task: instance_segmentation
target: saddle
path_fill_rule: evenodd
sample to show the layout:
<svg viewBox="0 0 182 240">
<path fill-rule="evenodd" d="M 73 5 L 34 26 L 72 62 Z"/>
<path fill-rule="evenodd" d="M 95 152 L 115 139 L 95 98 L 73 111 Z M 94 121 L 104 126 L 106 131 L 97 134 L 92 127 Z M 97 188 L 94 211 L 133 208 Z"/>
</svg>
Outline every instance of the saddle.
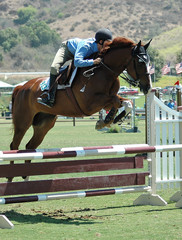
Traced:
<svg viewBox="0 0 182 240">
<path fill-rule="evenodd" d="M 59 74 L 56 80 L 59 85 L 68 85 L 70 81 L 70 79 L 75 68 L 74 63 L 73 65 L 73 61 L 72 60 L 70 64 L 66 66 L 61 68 L 59 72 Z"/>
</svg>

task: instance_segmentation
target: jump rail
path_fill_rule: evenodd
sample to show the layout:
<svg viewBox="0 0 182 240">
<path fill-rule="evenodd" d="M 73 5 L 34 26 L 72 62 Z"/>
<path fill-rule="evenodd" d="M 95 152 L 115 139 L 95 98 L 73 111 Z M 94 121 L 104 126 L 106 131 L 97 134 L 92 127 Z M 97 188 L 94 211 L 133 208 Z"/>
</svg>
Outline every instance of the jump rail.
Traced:
<svg viewBox="0 0 182 240">
<path fill-rule="evenodd" d="M 138 145 L 131 146 L 117 145 L 113 145 L 112 148 L 108 148 L 104 146 L 102 147 L 96 147 L 90 148 L 92 147 L 86 148 L 78 148 L 78 150 L 65 150 L 49 152 L 40 151 L 30 152 L 27 151 L 14 153 L 14 151 L 9 151 L 9 153 L 0 152 L 0 161 L 14 161 L 40 159 L 61 158 L 75 157 L 92 156 L 114 155 L 120 155 L 138 153 L 142 153 L 161 152 L 178 151 L 182 151 L 182 144 L 170 145 L 151 146 L 147 145 L 142 145 L 138 144 Z"/>
</svg>

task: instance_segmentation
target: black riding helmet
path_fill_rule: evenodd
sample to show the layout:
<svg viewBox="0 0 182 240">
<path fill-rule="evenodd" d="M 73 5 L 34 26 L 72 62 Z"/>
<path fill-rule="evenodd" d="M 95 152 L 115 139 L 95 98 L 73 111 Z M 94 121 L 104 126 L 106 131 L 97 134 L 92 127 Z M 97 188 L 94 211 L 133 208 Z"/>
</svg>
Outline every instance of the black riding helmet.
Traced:
<svg viewBox="0 0 182 240">
<path fill-rule="evenodd" d="M 106 40 L 112 40 L 112 34 L 110 30 L 105 28 L 101 28 L 103 29 L 99 29 L 96 33 L 95 35 L 96 43 L 97 43 L 101 40 L 105 41 Z"/>
</svg>

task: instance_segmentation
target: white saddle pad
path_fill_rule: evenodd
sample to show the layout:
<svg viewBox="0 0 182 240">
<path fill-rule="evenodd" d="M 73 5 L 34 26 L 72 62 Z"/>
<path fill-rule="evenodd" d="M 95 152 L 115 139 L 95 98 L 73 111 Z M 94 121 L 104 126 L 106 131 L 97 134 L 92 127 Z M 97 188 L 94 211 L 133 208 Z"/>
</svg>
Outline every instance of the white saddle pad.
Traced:
<svg viewBox="0 0 182 240">
<path fill-rule="evenodd" d="M 69 84 L 65 85 L 59 85 L 58 83 L 57 89 L 64 89 L 68 87 L 71 87 L 73 81 L 76 75 L 77 69 L 78 68 L 75 68 L 70 79 Z M 40 83 L 40 85 L 41 91 L 48 90 L 49 90 L 50 77 L 49 79 L 49 77 L 47 78 L 43 81 Z"/>
</svg>

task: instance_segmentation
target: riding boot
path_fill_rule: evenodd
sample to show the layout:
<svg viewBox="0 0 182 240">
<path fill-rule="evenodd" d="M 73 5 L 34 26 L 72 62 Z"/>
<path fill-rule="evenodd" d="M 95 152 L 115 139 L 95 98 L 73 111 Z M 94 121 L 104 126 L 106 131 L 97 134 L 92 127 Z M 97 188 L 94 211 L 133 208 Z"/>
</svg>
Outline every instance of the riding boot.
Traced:
<svg viewBox="0 0 182 240">
<path fill-rule="evenodd" d="M 56 93 L 57 85 L 56 81 L 57 75 L 54 75 L 50 74 L 50 81 L 49 88 L 49 92 L 46 92 L 41 95 L 45 95 L 46 93 L 46 97 L 42 98 L 44 97 L 39 97 L 37 100 L 37 102 L 49 107 L 53 107 L 55 101 L 55 97 Z"/>
</svg>

